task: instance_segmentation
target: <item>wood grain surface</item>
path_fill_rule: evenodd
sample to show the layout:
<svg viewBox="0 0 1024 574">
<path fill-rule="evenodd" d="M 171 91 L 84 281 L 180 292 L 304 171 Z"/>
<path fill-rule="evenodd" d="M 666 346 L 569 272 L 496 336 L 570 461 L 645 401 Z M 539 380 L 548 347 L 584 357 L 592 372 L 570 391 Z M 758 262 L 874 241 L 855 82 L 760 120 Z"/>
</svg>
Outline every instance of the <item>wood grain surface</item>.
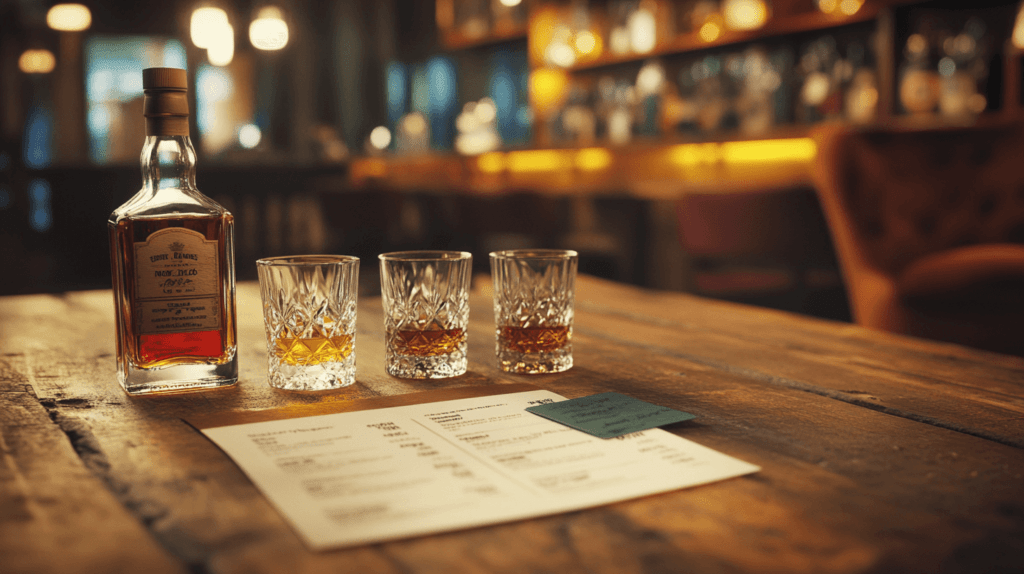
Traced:
<svg viewBox="0 0 1024 574">
<path fill-rule="evenodd" d="M 476 278 L 472 303 L 468 374 L 454 379 L 424 382 L 396 379 L 383 373 L 383 319 L 379 299 L 368 295 L 359 302 L 356 385 L 319 394 L 279 391 L 266 386 L 266 348 L 257 286 L 243 283 L 238 288 L 240 383 L 231 389 L 154 397 L 128 397 L 115 382 L 113 296 L 105 291 L 0 298 L 0 572 L 371 572 L 394 573 L 512 572 L 607 573 L 715 572 L 1024 572 L 1024 360 L 866 330 L 856 326 L 581 278 L 578 287 L 573 370 L 555 375 L 526 376 L 503 374 L 495 367 L 493 314 L 487 278 Z M 245 410 L 391 396 L 423 390 L 525 382 L 572 398 L 612 390 L 696 414 L 696 420 L 667 427 L 668 431 L 761 466 L 763 471 L 745 477 L 568 514 L 337 551 L 310 553 L 236 465 L 181 418 L 232 409 Z"/>
</svg>

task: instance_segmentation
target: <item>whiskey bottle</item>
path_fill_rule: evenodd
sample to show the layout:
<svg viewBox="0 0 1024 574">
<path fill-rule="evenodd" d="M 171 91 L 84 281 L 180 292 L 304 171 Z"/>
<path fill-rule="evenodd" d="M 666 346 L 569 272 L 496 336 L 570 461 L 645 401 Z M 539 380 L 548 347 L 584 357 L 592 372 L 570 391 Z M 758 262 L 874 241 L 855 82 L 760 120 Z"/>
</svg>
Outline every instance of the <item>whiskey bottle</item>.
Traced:
<svg viewBox="0 0 1024 574">
<path fill-rule="evenodd" d="M 189 135 L 185 69 L 151 68 L 143 71 L 144 105 L 146 136 L 141 155 L 143 182 L 141 190 L 112 213 L 108 222 L 117 337 L 117 368 L 119 384 L 130 394 L 188 391 L 232 385 L 237 381 L 234 262 L 233 257 L 233 217 L 228 211 L 198 191 L 195 185 L 195 153 Z"/>
</svg>

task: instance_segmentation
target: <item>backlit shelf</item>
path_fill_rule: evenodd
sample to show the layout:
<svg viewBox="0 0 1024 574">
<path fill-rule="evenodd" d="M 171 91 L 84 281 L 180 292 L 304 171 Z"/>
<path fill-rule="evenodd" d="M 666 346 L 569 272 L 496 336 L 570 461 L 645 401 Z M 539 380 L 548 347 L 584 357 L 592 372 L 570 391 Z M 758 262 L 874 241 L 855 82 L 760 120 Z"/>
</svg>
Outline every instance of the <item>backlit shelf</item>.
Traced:
<svg viewBox="0 0 1024 574">
<path fill-rule="evenodd" d="M 652 51 L 644 53 L 615 54 L 607 52 L 596 58 L 579 62 L 567 69 L 575 71 L 583 71 L 626 63 L 643 61 L 650 58 L 678 54 L 711 48 L 743 43 L 803 32 L 820 31 L 872 20 L 877 17 L 881 9 L 877 4 L 867 3 L 853 15 L 827 14 L 820 12 L 808 12 L 778 17 L 770 20 L 760 29 L 749 31 L 722 30 L 711 40 L 702 39 L 698 32 L 679 35 L 672 40 L 655 47 Z"/>
</svg>

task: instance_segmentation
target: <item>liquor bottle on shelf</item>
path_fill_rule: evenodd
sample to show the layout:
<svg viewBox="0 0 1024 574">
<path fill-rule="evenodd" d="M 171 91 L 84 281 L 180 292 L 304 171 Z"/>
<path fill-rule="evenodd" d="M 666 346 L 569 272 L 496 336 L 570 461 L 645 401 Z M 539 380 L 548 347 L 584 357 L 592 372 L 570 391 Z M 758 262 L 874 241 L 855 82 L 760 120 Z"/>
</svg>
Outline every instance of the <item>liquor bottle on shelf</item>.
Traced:
<svg viewBox="0 0 1024 574">
<path fill-rule="evenodd" d="M 989 39 L 986 35 L 986 26 L 980 18 L 969 18 L 960 34 L 946 36 L 940 44 L 942 56 L 937 65 L 940 77 L 940 87 L 939 110 L 944 117 L 967 119 L 985 110 L 987 103 L 985 95 L 978 90 L 985 85 L 988 72 L 986 61 Z"/>
<path fill-rule="evenodd" d="M 776 93 L 782 85 L 782 77 L 766 50 L 758 46 L 753 46 L 744 51 L 742 55 L 735 60 L 737 64 L 733 66 L 726 65 L 728 69 L 738 68 L 738 77 L 739 91 L 735 104 L 740 131 L 747 134 L 763 134 L 779 121 L 776 115 Z"/>
<path fill-rule="evenodd" d="M 904 53 L 904 62 L 899 85 L 899 98 L 904 110 L 912 115 L 920 117 L 929 117 L 933 115 L 941 97 L 941 81 L 937 69 L 935 54 L 936 50 L 929 38 L 935 35 L 927 28 L 924 32 L 918 31 L 908 37 Z"/>
<path fill-rule="evenodd" d="M 854 123 L 865 124 L 873 122 L 877 116 L 878 89 L 873 50 L 869 49 L 863 42 L 855 41 L 849 43 L 847 47 L 846 70 L 850 73 L 844 80 L 843 88 L 844 98 L 844 115 L 847 120 Z"/>
<path fill-rule="evenodd" d="M 119 382 L 129 394 L 140 394 L 197 390 L 234 384 L 237 380 L 234 261 L 233 256 L 233 217 L 228 211 L 198 191 L 195 185 L 195 152 L 189 137 L 185 70 L 152 67 L 143 71 L 146 136 L 141 155 L 143 186 L 137 194 L 112 213 L 108 221 L 117 334 L 117 369 Z"/>
<path fill-rule="evenodd" d="M 840 118 L 842 111 L 842 94 L 840 89 L 841 71 L 837 65 L 841 61 L 835 38 L 829 34 L 810 43 L 801 53 L 799 68 L 802 75 L 802 83 L 799 91 L 796 120 L 801 123 L 814 123 Z"/>
<path fill-rule="evenodd" d="M 663 64 L 657 60 L 650 60 L 641 67 L 636 80 L 635 86 L 638 102 L 638 114 L 636 132 L 642 136 L 658 136 L 660 132 L 666 81 L 666 72 Z"/>
<path fill-rule="evenodd" d="M 730 81 L 727 75 L 723 73 L 723 57 L 719 55 L 708 55 L 694 65 L 693 74 L 697 82 L 696 93 L 697 118 L 696 123 L 701 133 L 712 133 L 722 130 L 728 130 L 735 127 L 735 113 L 731 96 Z"/>
</svg>

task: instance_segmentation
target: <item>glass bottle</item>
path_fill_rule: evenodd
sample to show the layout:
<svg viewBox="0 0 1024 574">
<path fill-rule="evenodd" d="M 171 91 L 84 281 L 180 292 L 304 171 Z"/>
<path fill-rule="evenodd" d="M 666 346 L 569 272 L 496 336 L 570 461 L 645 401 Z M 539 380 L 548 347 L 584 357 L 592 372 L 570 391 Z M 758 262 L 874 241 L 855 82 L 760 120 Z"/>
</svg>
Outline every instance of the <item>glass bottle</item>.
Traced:
<svg viewBox="0 0 1024 574">
<path fill-rule="evenodd" d="M 228 211 L 198 191 L 195 185 L 195 152 L 189 137 L 185 69 L 151 68 L 143 71 L 146 137 L 141 156 L 143 183 L 141 190 L 111 214 L 108 223 L 117 335 L 117 369 L 119 382 L 129 394 L 187 391 L 231 385 L 237 381 L 234 262 L 233 257 L 233 217 Z"/>
</svg>

